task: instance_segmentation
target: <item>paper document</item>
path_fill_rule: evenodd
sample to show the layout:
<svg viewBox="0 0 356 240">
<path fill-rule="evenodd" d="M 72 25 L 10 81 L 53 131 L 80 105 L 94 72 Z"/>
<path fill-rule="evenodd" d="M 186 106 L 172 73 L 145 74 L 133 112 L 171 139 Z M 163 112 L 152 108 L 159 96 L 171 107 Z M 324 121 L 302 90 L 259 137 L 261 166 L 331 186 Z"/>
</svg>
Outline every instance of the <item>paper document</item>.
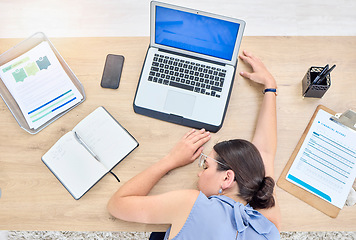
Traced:
<svg viewBox="0 0 356 240">
<path fill-rule="evenodd" d="M 286 177 L 287 180 L 312 193 L 329 202 L 340 209 L 344 206 L 346 199 L 356 176 L 356 131 L 344 126 L 339 123 L 330 120 L 331 114 L 320 109 L 292 165 Z"/>
<path fill-rule="evenodd" d="M 0 76 L 11 94 L 14 97 L 31 129 L 36 129 L 60 113 L 70 108 L 81 101 L 83 97 L 73 83 L 62 67 L 59 61 L 48 43 L 44 41 L 24 54 L 5 64 L 0 67 Z"/>
</svg>

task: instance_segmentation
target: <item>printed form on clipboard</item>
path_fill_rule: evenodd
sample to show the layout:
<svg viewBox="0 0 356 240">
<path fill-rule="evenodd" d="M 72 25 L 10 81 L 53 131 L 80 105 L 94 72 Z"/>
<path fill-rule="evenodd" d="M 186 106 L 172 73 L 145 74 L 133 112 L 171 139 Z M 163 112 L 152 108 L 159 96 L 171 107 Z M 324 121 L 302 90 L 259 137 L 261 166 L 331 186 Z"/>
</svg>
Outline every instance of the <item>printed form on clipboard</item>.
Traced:
<svg viewBox="0 0 356 240">
<path fill-rule="evenodd" d="M 0 76 L 11 94 L 16 101 L 25 119 L 31 129 L 36 129 L 60 113 L 65 111 L 80 102 L 83 97 L 64 70 L 62 66 L 51 48 L 48 42 L 44 41 L 39 44 L 30 50 L 0 67 Z"/>
<path fill-rule="evenodd" d="M 331 114 L 320 108 L 297 154 L 291 167 L 286 175 L 286 180 L 325 200 L 340 209 L 343 207 L 356 176 L 356 131 L 354 129 L 355 125 L 348 127 L 341 123 Z"/>
</svg>

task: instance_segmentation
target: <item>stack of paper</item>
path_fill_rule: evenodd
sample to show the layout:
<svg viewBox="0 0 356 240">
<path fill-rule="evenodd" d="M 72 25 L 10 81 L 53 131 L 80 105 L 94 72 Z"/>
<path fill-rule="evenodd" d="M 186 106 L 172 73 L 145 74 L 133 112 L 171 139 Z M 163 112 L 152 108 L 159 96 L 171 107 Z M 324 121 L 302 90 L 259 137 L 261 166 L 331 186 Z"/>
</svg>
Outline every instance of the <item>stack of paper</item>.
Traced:
<svg viewBox="0 0 356 240">
<path fill-rule="evenodd" d="M 78 91 L 72 81 L 66 73 L 46 40 L 38 45 L 27 52 L 0 67 L 0 76 L 11 94 L 19 106 L 28 124 L 31 129 L 36 129 L 60 113 L 65 111 L 80 102 L 83 98 L 82 94 Z"/>
</svg>

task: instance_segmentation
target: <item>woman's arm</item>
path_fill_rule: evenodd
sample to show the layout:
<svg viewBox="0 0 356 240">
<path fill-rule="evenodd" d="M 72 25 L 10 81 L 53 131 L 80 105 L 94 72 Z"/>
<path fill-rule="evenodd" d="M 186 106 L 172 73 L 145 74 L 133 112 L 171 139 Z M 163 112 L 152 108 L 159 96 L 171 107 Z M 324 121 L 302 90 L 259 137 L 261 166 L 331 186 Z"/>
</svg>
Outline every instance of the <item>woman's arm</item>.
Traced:
<svg viewBox="0 0 356 240">
<path fill-rule="evenodd" d="M 277 128 L 276 105 L 276 94 L 272 92 L 268 92 L 264 94 L 263 100 L 259 114 L 255 131 L 252 142 L 257 148 L 259 150 L 265 165 L 266 175 L 272 177 L 274 180 L 274 161 L 276 153 L 277 143 Z M 278 88 L 275 80 L 261 61 L 260 59 L 245 51 L 243 51 L 243 55 L 239 57 L 245 62 L 251 65 L 253 71 L 252 73 L 246 72 L 240 72 L 242 76 L 258 83 L 263 84 L 265 88 Z M 275 206 L 268 209 L 264 209 L 258 210 L 267 218 L 276 225 L 276 227 L 280 230 L 281 217 L 279 204 L 276 197 L 275 191 L 274 190 Z"/>
<path fill-rule="evenodd" d="M 183 194 L 182 191 L 176 191 L 160 195 L 152 196 L 146 196 L 161 178 L 171 170 L 191 163 L 199 156 L 203 149 L 202 145 L 206 143 L 210 138 L 210 133 L 203 130 L 192 130 L 187 133 L 165 157 L 124 184 L 112 197 L 109 201 L 107 207 L 110 213 L 116 217 L 128 221 L 148 223 L 171 223 L 180 206 L 186 205 L 191 203 L 191 208 L 198 194 L 196 190 L 182 190 L 189 194 Z M 184 210 L 180 214 L 183 214 Z"/>
<path fill-rule="evenodd" d="M 276 152 L 277 144 L 277 131 L 276 108 L 276 94 L 272 92 L 268 92 L 264 94 L 263 100 L 260 111 L 258 117 L 256 128 L 253 138 L 252 143 L 257 147 L 260 152 L 263 159 L 266 171 L 266 176 L 274 177 L 274 160 Z M 253 71 L 252 73 L 244 72 L 239 73 L 243 76 L 247 78 L 258 83 L 263 84 L 265 88 L 278 88 L 275 80 L 261 61 L 260 59 L 245 51 L 243 51 L 243 55 L 240 56 L 241 59 L 251 65 Z"/>
</svg>

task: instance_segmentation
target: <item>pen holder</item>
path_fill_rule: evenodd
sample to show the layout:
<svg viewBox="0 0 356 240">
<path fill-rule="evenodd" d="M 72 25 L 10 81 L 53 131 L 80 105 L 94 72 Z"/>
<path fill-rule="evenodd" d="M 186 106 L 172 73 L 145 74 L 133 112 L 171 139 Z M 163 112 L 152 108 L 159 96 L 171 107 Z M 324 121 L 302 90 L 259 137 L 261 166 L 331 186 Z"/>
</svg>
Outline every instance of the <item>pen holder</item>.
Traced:
<svg viewBox="0 0 356 240">
<path fill-rule="evenodd" d="M 317 85 L 313 85 L 311 84 L 316 77 L 323 69 L 323 67 L 317 67 L 313 66 L 308 69 L 308 70 L 302 81 L 302 95 L 305 97 L 321 98 L 329 88 L 331 85 L 330 73 L 325 78 L 321 83 Z"/>
</svg>

